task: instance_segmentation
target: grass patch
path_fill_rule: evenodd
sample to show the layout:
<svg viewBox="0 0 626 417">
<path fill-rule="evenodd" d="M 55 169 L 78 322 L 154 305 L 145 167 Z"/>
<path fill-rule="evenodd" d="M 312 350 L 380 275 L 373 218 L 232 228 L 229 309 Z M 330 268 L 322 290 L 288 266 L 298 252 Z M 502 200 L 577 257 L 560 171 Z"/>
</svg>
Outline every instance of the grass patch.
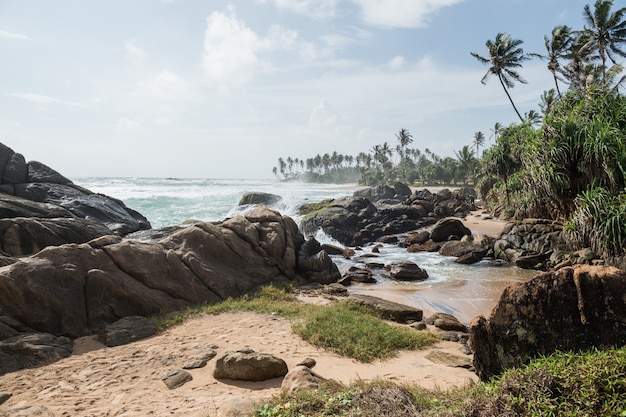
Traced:
<svg viewBox="0 0 626 417">
<path fill-rule="evenodd" d="M 255 417 L 268 417 L 373 416 L 400 417 L 408 416 L 435 417 L 480 417 L 563 416 L 626 417 L 626 348 L 578 353 L 558 353 L 535 360 L 525 366 L 510 370 L 488 383 L 479 383 L 448 390 L 427 390 L 416 386 L 398 385 L 388 381 L 359 382 L 350 386 L 331 383 L 314 390 L 306 390 L 289 395 L 282 393 L 254 413 Z"/>
<path fill-rule="evenodd" d="M 391 325 L 377 318 L 371 309 L 351 303 L 338 303 L 325 307 L 312 310 L 304 317 L 296 322 L 293 327 L 294 332 L 310 343 L 333 351 L 343 356 L 347 356 L 362 362 L 370 362 L 377 359 L 385 359 L 395 356 L 398 350 L 410 350 L 419 349 L 434 343 L 439 339 L 428 331 L 421 332 L 410 328 Z"/>
<path fill-rule="evenodd" d="M 398 350 L 413 350 L 425 347 L 439 340 L 436 336 L 427 331 L 419 331 L 403 326 L 391 325 L 381 320 L 372 309 L 351 303 L 340 302 L 328 305 L 316 305 L 299 302 L 289 288 L 280 288 L 269 286 L 263 288 L 256 294 L 235 299 L 230 298 L 220 303 L 193 308 L 172 316 L 160 318 L 158 327 L 162 329 L 181 323 L 188 318 L 202 314 L 217 314 L 229 312 L 252 312 L 266 314 L 277 314 L 291 319 L 293 331 L 304 340 L 316 346 L 328 349 L 345 356 L 364 362 L 370 362 L 377 359 L 385 359 L 395 356 Z"/>
</svg>

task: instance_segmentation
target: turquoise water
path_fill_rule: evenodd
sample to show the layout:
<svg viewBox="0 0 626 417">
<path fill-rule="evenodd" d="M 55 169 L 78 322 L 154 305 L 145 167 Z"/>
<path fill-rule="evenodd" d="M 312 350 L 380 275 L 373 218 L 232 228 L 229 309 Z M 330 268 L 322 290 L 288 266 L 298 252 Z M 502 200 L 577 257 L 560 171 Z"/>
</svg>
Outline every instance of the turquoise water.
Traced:
<svg viewBox="0 0 626 417">
<path fill-rule="evenodd" d="M 352 195 L 356 186 L 292 183 L 283 183 L 273 180 L 180 179 L 132 178 L 78 178 L 72 180 L 77 184 L 97 193 L 101 193 L 121 200 L 129 207 L 146 216 L 154 228 L 181 224 L 187 220 L 218 221 L 239 213 L 238 202 L 245 192 L 265 192 L 283 196 L 283 201 L 275 208 L 285 215 L 293 216 L 297 207 L 307 201 L 312 202 Z M 426 314 L 442 311 L 452 314 L 467 323 L 477 314 L 488 314 L 500 295 L 503 288 L 513 282 L 529 280 L 536 272 L 512 267 L 492 267 L 487 260 L 474 265 L 461 265 L 454 263 L 452 258 L 443 257 L 435 253 L 410 253 L 396 245 L 382 245 L 378 261 L 387 263 L 409 260 L 415 262 L 429 273 L 429 279 L 415 283 L 398 282 L 385 278 L 380 271 L 374 271 L 378 284 L 352 286 L 350 292 L 371 294 L 423 309 Z M 335 256 L 334 260 L 342 272 L 359 262 Z M 320 232 L 317 237 L 321 242 L 336 243 Z M 365 247 L 363 252 L 371 252 L 371 248 Z"/>
</svg>

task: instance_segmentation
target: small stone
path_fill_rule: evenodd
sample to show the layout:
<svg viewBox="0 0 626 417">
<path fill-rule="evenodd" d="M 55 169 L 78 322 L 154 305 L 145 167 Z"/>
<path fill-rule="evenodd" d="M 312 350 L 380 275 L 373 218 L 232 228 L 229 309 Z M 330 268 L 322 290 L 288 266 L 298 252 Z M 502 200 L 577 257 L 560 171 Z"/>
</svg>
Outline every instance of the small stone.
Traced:
<svg viewBox="0 0 626 417">
<path fill-rule="evenodd" d="M 426 324 L 422 321 L 417 321 L 419 322 L 414 322 L 410 324 L 410 327 L 416 330 L 421 331 L 426 330 L 427 328 Z"/>
<path fill-rule="evenodd" d="M 10 392 L 0 392 L 0 405 L 7 401 L 12 395 L 12 393 Z"/>
<path fill-rule="evenodd" d="M 174 389 L 179 387 L 192 380 L 193 379 L 192 375 L 188 372 L 183 370 L 173 370 L 166 373 L 162 378 L 162 380 L 166 385 L 170 389 Z"/>
<path fill-rule="evenodd" d="M 196 369 L 204 367 L 207 365 L 207 360 L 202 359 L 198 359 L 184 364 L 182 368 L 186 370 L 189 369 Z"/>
<path fill-rule="evenodd" d="M 304 366 L 310 369 L 314 367 L 316 364 L 316 360 L 312 358 L 306 358 L 302 361 L 300 362 L 295 366 Z"/>
</svg>

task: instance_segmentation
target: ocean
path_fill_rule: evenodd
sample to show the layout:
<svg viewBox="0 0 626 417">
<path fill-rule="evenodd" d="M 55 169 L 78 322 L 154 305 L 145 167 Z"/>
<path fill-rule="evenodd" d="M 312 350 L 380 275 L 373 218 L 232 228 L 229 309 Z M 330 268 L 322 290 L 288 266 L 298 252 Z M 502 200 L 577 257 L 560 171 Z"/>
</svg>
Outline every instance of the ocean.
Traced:
<svg viewBox="0 0 626 417">
<path fill-rule="evenodd" d="M 353 195 L 355 185 L 296 183 L 285 183 L 270 179 L 266 180 L 149 178 L 90 178 L 71 178 L 74 183 L 95 192 L 122 200 L 126 205 L 147 217 L 153 228 L 177 225 L 190 221 L 219 221 L 240 213 L 239 201 L 246 192 L 264 192 L 280 195 L 283 201 L 273 208 L 297 221 L 296 210 L 302 203 Z M 402 261 L 413 261 L 428 272 L 430 278 L 421 282 L 396 282 L 385 277 L 381 271 L 374 271 L 378 284 L 358 284 L 350 287 L 350 292 L 374 295 L 415 307 L 423 309 L 425 314 L 444 312 L 454 315 L 466 324 L 477 314 L 487 314 L 497 301 L 503 289 L 512 282 L 529 280 L 536 272 L 513 267 L 493 266 L 487 259 L 473 265 L 462 265 L 454 263 L 452 258 L 440 256 L 436 253 L 410 253 L 395 245 L 386 244 L 380 249 L 379 260 L 385 264 Z M 332 257 L 342 272 L 359 263 L 339 256 Z M 320 231 L 315 238 L 324 243 L 338 244 Z M 372 251 L 366 247 L 365 252 Z"/>
</svg>

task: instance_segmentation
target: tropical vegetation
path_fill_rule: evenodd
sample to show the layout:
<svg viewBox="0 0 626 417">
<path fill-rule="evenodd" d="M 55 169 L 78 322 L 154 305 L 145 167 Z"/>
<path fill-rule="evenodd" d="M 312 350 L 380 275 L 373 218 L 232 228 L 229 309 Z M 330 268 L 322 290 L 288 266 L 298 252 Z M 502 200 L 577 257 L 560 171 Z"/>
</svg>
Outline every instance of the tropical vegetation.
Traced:
<svg viewBox="0 0 626 417">
<path fill-rule="evenodd" d="M 596 0 L 593 5 L 586 5 L 583 11 L 584 25 L 583 29 L 574 29 L 566 25 L 557 25 L 544 39 L 545 53 L 525 53 L 522 47 L 523 41 L 501 32 L 485 43 L 487 54 L 470 53 L 481 63 L 489 66 L 481 80 L 484 84 L 492 77 L 497 78 L 520 121 L 507 126 L 495 123 L 488 141 L 480 130 L 452 156 L 440 157 L 427 148 L 422 151 L 411 147 L 413 136 L 404 128 L 395 135 L 395 149 L 388 141 L 352 158 L 338 155 L 318 157 L 306 162 L 308 177 L 311 171 L 319 178 L 332 183 L 348 171 L 364 185 L 391 184 L 397 181 L 422 185 L 454 185 L 470 183 L 477 188 L 485 206 L 497 215 L 516 218 L 539 217 L 565 221 L 574 241 L 591 248 L 606 259 L 622 254 L 626 238 L 626 98 L 622 92 L 626 81 L 623 64 L 626 53 L 626 7 L 616 9 L 613 0 Z M 515 104 L 510 92 L 516 83 L 526 83 L 520 73 L 523 63 L 532 58 L 544 59 L 555 87 L 539 96 L 538 110 L 531 110 L 522 115 Z M 274 170 L 285 179 L 305 178 L 302 171 L 295 175 L 288 164 Z"/>
</svg>

